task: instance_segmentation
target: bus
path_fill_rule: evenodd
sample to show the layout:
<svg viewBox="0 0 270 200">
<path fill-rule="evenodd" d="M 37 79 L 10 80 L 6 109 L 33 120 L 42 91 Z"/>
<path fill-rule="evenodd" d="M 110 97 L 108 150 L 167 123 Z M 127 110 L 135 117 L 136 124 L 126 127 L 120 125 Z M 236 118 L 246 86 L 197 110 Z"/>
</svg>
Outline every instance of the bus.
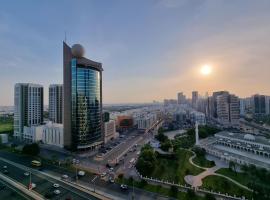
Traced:
<svg viewBox="0 0 270 200">
<path fill-rule="evenodd" d="M 32 160 L 34 161 L 31 161 L 31 165 L 36 167 L 40 167 L 41 166 L 41 162 L 36 160 Z"/>
</svg>

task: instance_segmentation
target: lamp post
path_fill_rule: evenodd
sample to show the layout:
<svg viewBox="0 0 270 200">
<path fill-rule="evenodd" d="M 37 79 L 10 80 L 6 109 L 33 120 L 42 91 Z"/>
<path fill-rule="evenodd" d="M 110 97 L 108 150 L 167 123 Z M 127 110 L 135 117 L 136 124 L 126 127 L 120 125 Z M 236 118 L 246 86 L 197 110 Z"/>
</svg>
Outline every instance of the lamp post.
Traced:
<svg viewBox="0 0 270 200">
<path fill-rule="evenodd" d="M 75 164 L 75 174 L 76 172 L 75 178 L 77 184 L 78 178 L 78 172 L 77 165 L 79 164 L 79 160 L 76 160 L 74 157 L 73 162 L 74 166 Z"/>
</svg>

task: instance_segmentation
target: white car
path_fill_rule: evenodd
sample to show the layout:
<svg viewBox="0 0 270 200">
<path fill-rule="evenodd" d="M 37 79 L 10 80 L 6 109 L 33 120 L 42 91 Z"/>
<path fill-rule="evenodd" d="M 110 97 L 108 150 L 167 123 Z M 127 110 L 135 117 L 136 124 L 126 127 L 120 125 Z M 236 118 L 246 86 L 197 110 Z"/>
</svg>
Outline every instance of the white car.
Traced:
<svg viewBox="0 0 270 200">
<path fill-rule="evenodd" d="M 31 174 L 29 172 L 25 172 L 24 174 L 25 176 L 29 176 Z"/>
<path fill-rule="evenodd" d="M 3 169 L 7 169 L 7 166 L 3 166 Z"/>
<path fill-rule="evenodd" d="M 101 174 L 101 177 L 105 177 L 107 174 L 108 173 L 104 172 Z"/>
<path fill-rule="evenodd" d="M 127 190 L 125 189 L 128 189 L 127 185 L 121 184 L 120 188 L 121 186 L 121 189 Z"/>
<path fill-rule="evenodd" d="M 63 175 L 62 176 L 63 179 L 67 179 L 68 177 L 69 176 L 65 174 Z"/>
<path fill-rule="evenodd" d="M 59 184 L 56 183 L 54 184 L 53 185 L 54 188 L 59 188 Z"/>
<path fill-rule="evenodd" d="M 80 176 L 84 176 L 85 174 L 85 172 L 83 171 L 79 171 L 78 174 Z"/>
<path fill-rule="evenodd" d="M 36 184 L 35 183 L 31 183 L 31 187 L 32 189 L 36 188 Z"/>
<path fill-rule="evenodd" d="M 113 167 L 112 167 L 108 170 L 112 172 L 114 169 Z"/>
<path fill-rule="evenodd" d="M 54 193 L 57 195 L 61 193 L 61 191 L 59 190 L 54 190 Z"/>
</svg>

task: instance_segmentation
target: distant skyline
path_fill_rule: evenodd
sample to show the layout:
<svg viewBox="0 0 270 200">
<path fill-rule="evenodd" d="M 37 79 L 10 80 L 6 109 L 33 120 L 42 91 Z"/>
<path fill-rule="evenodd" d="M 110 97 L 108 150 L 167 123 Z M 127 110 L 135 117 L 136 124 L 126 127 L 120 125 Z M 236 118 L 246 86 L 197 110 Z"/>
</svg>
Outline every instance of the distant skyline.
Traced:
<svg viewBox="0 0 270 200">
<path fill-rule="evenodd" d="M 86 57 L 96 61 L 102 62 L 104 70 L 103 77 L 103 99 L 104 104 L 119 103 L 134 103 L 151 102 L 155 100 L 161 101 L 165 98 L 176 98 L 177 92 L 183 92 L 190 97 L 193 90 L 199 91 L 200 94 L 211 93 L 215 91 L 226 90 L 241 97 L 246 97 L 257 93 L 270 95 L 270 63 L 269 59 L 270 51 L 270 0 L 264 0 L 257 1 L 251 0 L 140 0 L 136 1 L 122 0 L 111 1 L 65 0 L 54 1 L 15 0 L 15 1 L 1 1 L 0 15 L 0 106 L 12 106 L 14 102 L 14 84 L 20 82 L 41 83 L 44 87 L 44 104 L 48 105 L 48 90 L 49 84 L 62 83 L 63 79 L 62 68 L 63 63 L 62 44 L 67 32 L 67 44 L 81 43 L 86 49 Z M 212 74 L 208 76 L 202 76 L 199 69 L 206 64 L 212 66 Z"/>
</svg>

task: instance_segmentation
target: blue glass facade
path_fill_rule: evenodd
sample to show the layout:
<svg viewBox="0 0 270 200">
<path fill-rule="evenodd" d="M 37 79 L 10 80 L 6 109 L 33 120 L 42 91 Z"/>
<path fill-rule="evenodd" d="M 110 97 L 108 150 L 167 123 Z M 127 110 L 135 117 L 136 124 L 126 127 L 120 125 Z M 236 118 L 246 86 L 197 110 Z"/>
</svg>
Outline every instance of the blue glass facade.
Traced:
<svg viewBox="0 0 270 200">
<path fill-rule="evenodd" d="M 71 126 L 72 134 L 72 139 L 74 144 L 78 149 L 82 148 L 86 148 L 95 142 L 101 140 L 101 85 L 101 81 L 100 72 L 94 68 L 90 66 L 81 66 L 77 64 L 77 59 L 73 58 L 71 62 L 71 86 L 72 106 L 71 110 L 72 118 Z"/>
</svg>

